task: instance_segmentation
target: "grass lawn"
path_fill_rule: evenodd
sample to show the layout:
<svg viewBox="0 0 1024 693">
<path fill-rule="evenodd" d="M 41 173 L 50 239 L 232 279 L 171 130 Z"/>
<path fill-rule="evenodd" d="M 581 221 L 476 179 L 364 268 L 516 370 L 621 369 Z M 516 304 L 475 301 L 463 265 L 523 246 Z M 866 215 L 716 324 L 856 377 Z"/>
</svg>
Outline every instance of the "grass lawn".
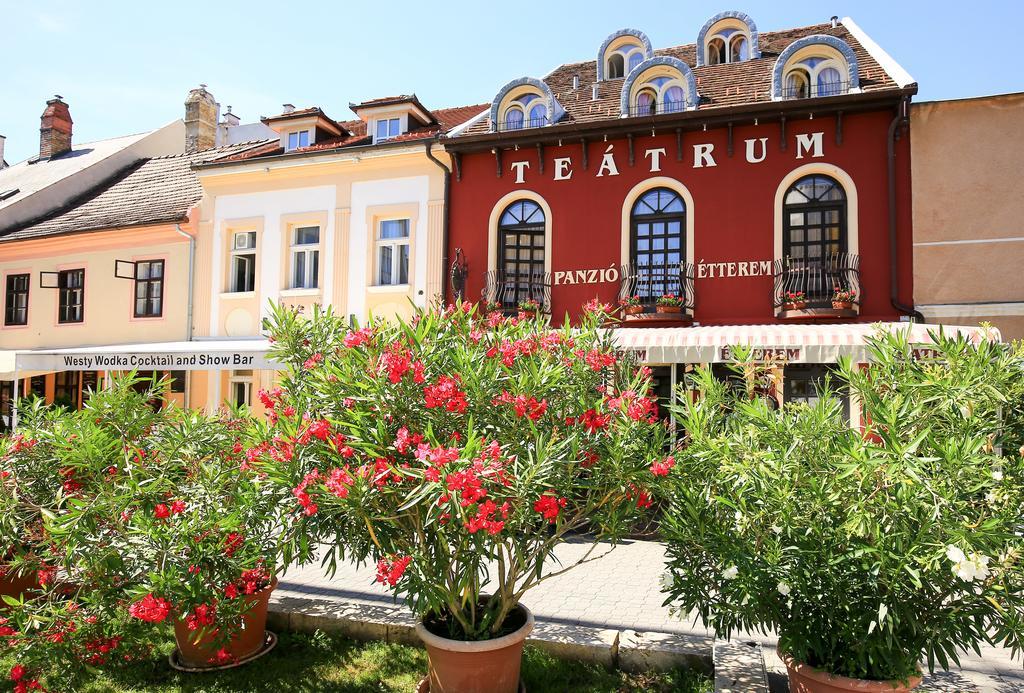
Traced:
<svg viewBox="0 0 1024 693">
<path fill-rule="evenodd" d="M 82 693 L 168 693 L 181 691 L 211 693 L 411 692 L 427 668 L 426 652 L 420 648 L 376 642 L 358 642 L 343 637 L 317 633 L 312 635 L 283 633 L 273 652 L 245 666 L 219 673 L 183 674 L 169 668 L 166 656 L 173 646 L 169 643 L 157 658 L 104 674 L 82 689 Z M 618 692 L 624 691 L 677 691 L 683 693 L 710 693 L 713 687 L 710 679 L 689 671 L 680 670 L 662 674 L 635 675 L 608 671 L 597 665 L 560 660 L 527 646 L 523 664 L 523 678 L 529 693 L 576 691 Z M 0 660 L 0 671 L 8 671 L 11 663 L 4 658 Z"/>
</svg>

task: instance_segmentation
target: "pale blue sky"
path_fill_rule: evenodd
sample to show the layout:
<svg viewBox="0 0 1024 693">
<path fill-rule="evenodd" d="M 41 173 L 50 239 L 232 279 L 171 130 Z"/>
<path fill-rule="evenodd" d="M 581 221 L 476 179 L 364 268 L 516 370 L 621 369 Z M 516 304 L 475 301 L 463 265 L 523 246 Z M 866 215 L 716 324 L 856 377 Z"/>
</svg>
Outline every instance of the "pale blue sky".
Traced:
<svg viewBox="0 0 1024 693">
<path fill-rule="evenodd" d="M 691 0 L 549 0 L 414 2 L 391 0 L 308 3 L 202 1 L 150 2 L 0 0 L 0 134 L 7 135 L 6 159 L 13 163 L 37 152 L 39 119 L 46 99 L 59 92 L 71 106 L 75 141 L 82 142 L 152 129 L 181 116 L 187 91 L 202 81 L 223 106 L 232 105 L 245 123 L 280 111 L 280 104 L 319 105 L 336 119 L 352 118 L 346 104 L 371 98 L 415 91 L 429 108 L 487 102 L 506 81 L 523 75 L 542 76 L 560 63 L 592 59 L 605 36 L 626 26 L 645 31 L 657 48 L 693 42 L 704 21 L 721 10 L 738 9 L 750 14 L 763 32 L 824 22 L 832 15 L 849 15 L 920 82 L 918 101 L 1024 91 L 1021 48 L 1024 2 L 871 0 L 816 2 L 695 2 Z"/>
</svg>

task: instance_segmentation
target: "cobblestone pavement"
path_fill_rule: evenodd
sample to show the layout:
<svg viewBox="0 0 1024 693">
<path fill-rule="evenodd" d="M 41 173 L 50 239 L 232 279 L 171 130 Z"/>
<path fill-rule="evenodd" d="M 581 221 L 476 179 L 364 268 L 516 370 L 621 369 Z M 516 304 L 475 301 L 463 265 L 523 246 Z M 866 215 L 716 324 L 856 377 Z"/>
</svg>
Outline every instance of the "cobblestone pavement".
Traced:
<svg viewBox="0 0 1024 693">
<path fill-rule="evenodd" d="M 567 573 L 554 577 L 527 593 L 524 602 L 541 622 L 623 630 L 627 629 L 708 636 L 710 632 L 696 619 L 682 619 L 672 616 L 663 602 L 660 586 L 664 562 L 664 549 L 659 543 L 647 541 L 629 541 L 608 552 L 602 546 L 591 555 L 600 557 Z M 290 597 L 322 597 L 368 607 L 390 605 L 395 603 L 390 593 L 374 581 L 375 567 L 346 562 L 338 565 L 335 575 L 328 579 L 319 564 L 296 567 L 281 578 L 275 601 Z M 971 652 L 962 657 L 962 667 L 927 677 L 921 691 L 948 693 L 1024 693 L 1024 660 L 1011 658 L 1009 651 L 1001 648 L 983 648 L 981 657 Z M 763 644 L 773 692 L 786 692 L 784 667 L 774 652 L 775 639 L 761 635 L 750 637 Z M 590 544 L 572 541 L 559 547 L 555 556 L 565 565 L 582 557 Z"/>
</svg>

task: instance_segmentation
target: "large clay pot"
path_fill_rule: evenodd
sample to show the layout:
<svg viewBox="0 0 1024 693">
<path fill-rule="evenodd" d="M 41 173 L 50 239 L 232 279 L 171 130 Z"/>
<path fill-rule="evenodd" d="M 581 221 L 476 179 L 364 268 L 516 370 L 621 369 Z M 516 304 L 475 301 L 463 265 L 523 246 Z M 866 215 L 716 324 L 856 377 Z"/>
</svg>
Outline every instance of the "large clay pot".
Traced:
<svg viewBox="0 0 1024 693">
<path fill-rule="evenodd" d="M 525 606 L 519 605 L 520 618 L 526 617 L 524 624 L 514 632 L 495 639 L 480 641 L 464 641 L 447 639 L 431 633 L 422 623 L 417 623 L 416 631 L 427 649 L 429 664 L 429 693 L 516 693 L 519 689 L 520 667 L 524 641 L 535 626 L 534 616 Z"/>
<path fill-rule="evenodd" d="M 249 606 L 243 617 L 243 626 L 224 647 L 234 660 L 240 660 L 250 656 L 260 650 L 264 644 L 265 628 L 270 596 L 278 584 L 276 577 L 269 586 L 254 594 L 243 597 Z M 194 642 L 197 631 L 190 631 L 183 620 L 175 620 L 174 629 L 179 659 L 183 666 L 193 668 L 203 668 L 217 665 L 211 662 L 220 647 L 215 641 L 214 633 L 207 633 Z"/>
<path fill-rule="evenodd" d="M 834 310 L 848 310 L 852 309 L 852 301 L 842 301 L 832 300 L 832 306 Z"/>
<path fill-rule="evenodd" d="M 10 608 L 2 598 L 4 596 L 20 597 L 23 593 L 26 597 L 31 593 L 40 589 L 36 572 L 19 573 L 0 565 L 0 611 Z"/>
<path fill-rule="evenodd" d="M 922 681 L 922 676 L 913 676 L 906 684 L 896 681 L 878 681 L 848 678 L 834 675 L 796 661 L 790 656 L 780 652 L 779 655 L 787 667 L 789 678 L 790 693 L 906 693 L 918 687 Z"/>
<path fill-rule="evenodd" d="M 678 305 L 656 305 L 656 312 L 662 314 L 681 314 L 682 310 L 682 306 Z"/>
<path fill-rule="evenodd" d="M 643 305 L 624 305 L 624 314 L 631 316 L 636 315 L 644 313 L 645 309 Z"/>
</svg>

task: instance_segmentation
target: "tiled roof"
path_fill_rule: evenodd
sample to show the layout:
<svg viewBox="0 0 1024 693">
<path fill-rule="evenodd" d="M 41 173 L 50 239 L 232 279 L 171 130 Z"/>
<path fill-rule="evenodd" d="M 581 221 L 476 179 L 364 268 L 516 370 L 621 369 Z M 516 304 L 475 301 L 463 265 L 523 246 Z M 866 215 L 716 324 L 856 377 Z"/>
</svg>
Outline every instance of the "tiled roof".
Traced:
<svg viewBox="0 0 1024 693">
<path fill-rule="evenodd" d="M 803 37 L 818 34 L 835 36 L 846 42 L 855 53 L 859 65 L 860 87 L 865 92 L 898 88 L 895 82 L 843 24 L 833 27 L 828 23 L 774 32 L 760 32 L 759 37 L 761 57 L 741 62 L 696 67 L 696 45 L 690 44 L 655 50 L 653 55 L 677 58 L 692 68 L 700 98 L 698 111 L 772 101 L 772 72 L 779 54 L 794 41 Z M 596 83 L 596 60 L 561 65 L 543 79 L 567 113 L 557 124 L 584 123 L 619 118 L 623 79 L 611 79 Z M 489 118 L 484 118 L 460 132 L 460 136 L 477 135 L 490 132 Z M 592 87 L 598 83 L 598 99 L 592 98 Z M 579 87 L 573 90 L 573 79 L 577 74 L 580 79 Z"/>
<path fill-rule="evenodd" d="M 91 190 L 59 211 L 41 220 L 7 230 L 0 230 L 0 243 L 84 231 L 159 223 L 178 222 L 186 220 L 189 209 L 199 201 L 203 190 L 191 165 L 218 157 L 260 148 L 266 141 L 237 144 L 193 153 L 147 159 L 136 164 L 113 181 L 109 181 Z"/>
<path fill-rule="evenodd" d="M 416 141 L 430 139 L 462 124 L 486 110 L 490 104 L 474 105 L 432 110 L 432 114 L 437 121 L 437 125 L 418 128 L 388 139 L 385 144 Z M 293 150 L 288 153 L 293 154 L 340 149 L 372 144 L 372 137 L 367 131 L 366 123 L 360 120 L 338 121 L 339 126 L 352 134 L 326 139 L 309 146 Z M 208 163 L 217 163 L 242 160 L 282 154 L 284 150 L 277 141 L 248 151 L 235 153 L 212 160 Z"/>
</svg>

